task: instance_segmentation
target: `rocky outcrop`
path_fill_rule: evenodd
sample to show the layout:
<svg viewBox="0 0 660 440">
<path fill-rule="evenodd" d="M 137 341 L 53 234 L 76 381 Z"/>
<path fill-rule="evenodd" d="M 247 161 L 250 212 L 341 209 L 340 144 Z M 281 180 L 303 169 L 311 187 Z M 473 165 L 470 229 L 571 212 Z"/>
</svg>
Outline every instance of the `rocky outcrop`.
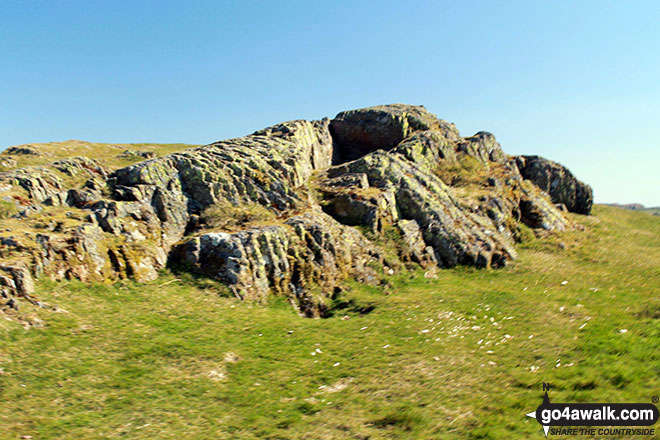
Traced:
<svg viewBox="0 0 660 440">
<path fill-rule="evenodd" d="M 571 172 L 565 167 L 557 163 L 538 156 L 516 156 L 516 163 L 523 177 L 531 181 L 537 186 L 549 194 L 553 202 L 564 204 L 569 211 L 575 213 L 589 215 L 591 212 L 593 201 L 593 193 L 591 187 L 575 178 Z"/>
<path fill-rule="evenodd" d="M 328 172 L 329 177 L 336 177 L 344 173 L 363 173 L 367 175 L 370 187 L 382 195 L 393 192 L 399 217 L 416 221 L 424 232 L 424 240 L 434 249 L 437 261 L 444 267 L 452 267 L 458 264 L 478 265 L 484 267 L 504 265 L 508 259 L 515 258 L 515 252 L 511 244 L 492 226 L 487 231 L 483 226 L 476 213 L 465 211 L 449 187 L 428 170 L 396 153 L 387 153 L 378 151 L 347 164 L 331 168 Z"/>
<path fill-rule="evenodd" d="M 23 262 L 12 263 L 0 265 L 0 270 L 8 274 L 10 278 L 5 277 L 1 277 L 0 284 L 4 287 L 2 295 L 6 297 L 6 295 L 11 294 L 16 296 L 27 297 L 34 292 L 35 287 L 31 272 Z"/>
<path fill-rule="evenodd" d="M 322 212 L 310 212 L 289 218 L 284 224 L 254 228 L 234 233 L 215 232 L 202 234 L 175 247 L 171 255 L 172 261 L 190 270 L 219 280 L 227 284 L 239 298 L 262 299 L 270 293 L 288 296 L 301 313 L 309 317 L 325 315 L 327 308 L 324 293 L 332 292 L 337 283 L 349 276 L 367 280 L 376 278 L 375 273 L 366 265 L 379 257 L 373 246 L 356 230 L 342 225 Z"/>
<path fill-rule="evenodd" d="M 41 153 L 37 149 L 30 145 L 25 145 L 21 146 L 16 146 L 7 148 L 3 153 L 10 155 L 26 155 L 39 156 Z"/>
<path fill-rule="evenodd" d="M 96 160 L 83 157 L 73 157 L 70 158 L 58 160 L 52 163 L 51 166 L 61 172 L 71 177 L 76 177 L 82 174 L 92 178 L 97 177 L 105 178 L 110 172 Z"/>
<path fill-rule="evenodd" d="M 59 192 L 63 189 L 63 184 L 61 178 L 56 175 L 52 170 L 44 167 L 29 167 L 0 173 L 0 183 L 4 183 L 22 188 L 26 192 L 29 199 L 37 203 L 42 202 L 51 196 Z"/>
<path fill-rule="evenodd" d="M 484 131 L 463 139 L 454 125 L 439 119 L 423 107 L 397 104 L 343 112 L 332 120 L 284 122 L 242 137 L 147 160 L 112 172 L 94 161 L 74 156 L 45 166 L 0 173 L 0 181 L 23 192 L 11 195 L 22 203 L 27 233 L 0 236 L 0 260 L 23 260 L 33 274 L 57 279 L 72 278 L 91 281 L 130 278 L 140 281 L 153 280 L 167 264 L 224 282 L 239 298 L 261 300 L 270 294 L 286 296 L 304 316 L 325 316 L 336 286 L 349 276 L 368 283 L 379 283 L 378 267 L 388 272 L 403 266 L 450 267 L 460 264 L 482 267 L 500 267 L 516 257 L 515 245 L 522 225 L 557 232 L 571 225 L 544 192 L 525 177 L 525 166 L 505 155 L 493 135 Z M 255 206 L 269 215 L 252 221 L 246 206 Z M 240 211 L 241 221 L 209 221 L 212 215 L 230 217 Z M 383 251 L 386 241 L 394 242 L 396 253 Z"/>
</svg>

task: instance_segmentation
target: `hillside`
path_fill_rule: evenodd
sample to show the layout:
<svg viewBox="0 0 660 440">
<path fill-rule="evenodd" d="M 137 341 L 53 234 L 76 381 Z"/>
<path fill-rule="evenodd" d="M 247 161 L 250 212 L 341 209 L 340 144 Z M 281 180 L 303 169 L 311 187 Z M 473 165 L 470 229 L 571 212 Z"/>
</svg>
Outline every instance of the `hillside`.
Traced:
<svg viewBox="0 0 660 440">
<path fill-rule="evenodd" d="M 111 285 L 87 285 L 78 281 L 38 283 L 37 295 L 45 302 L 58 304 L 59 314 L 39 308 L 30 312 L 48 324 L 45 328 L 25 330 L 15 322 L 1 321 L 0 390 L 0 422 L 8 439 L 30 434 L 36 439 L 120 438 L 143 439 L 360 439 L 413 438 L 478 439 L 543 438 L 539 424 L 523 416 L 541 402 L 541 382 L 551 382 L 553 401 L 646 402 L 660 387 L 660 357 L 657 351 L 660 279 L 660 223 L 656 216 L 596 205 L 593 217 L 569 215 L 585 229 L 566 231 L 541 240 L 528 233 L 518 249 L 519 258 L 503 269 L 487 271 L 462 266 L 442 271 L 436 278 L 426 278 L 423 271 L 386 277 L 389 286 L 372 287 L 353 282 L 335 315 L 323 320 L 300 319 L 288 304 L 275 298 L 266 306 L 218 295 L 224 287 L 199 279 L 166 273 L 159 279 L 142 285 L 128 280 Z"/>
<path fill-rule="evenodd" d="M 70 140 L 62 142 L 39 143 L 11 146 L 0 152 L 0 172 L 31 166 L 45 166 L 55 161 L 78 156 L 93 158 L 112 170 L 118 169 L 149 158 L 161 156 L 187 149 L 196 147 L 198 145 L 180 144 L 158 144 L 142 143 L 120 144 L 96 143 L 77 140 Z"/>
<path fill-rule="evenodd" d="M 660 215 L 660 207 L 647 207 L 643 205 L 638 203 L 628 204 L 620 204 L 612 203 L 606 205 L 610 206 L 625 209 L 646 212 L 651 213 L 656 215 Z"/>
<path fill-rule="evenodd" d="M 593 190 L 560 164 L 535 155 L 507 156 L 493 134 L 483 131 L 467 137 L 422 106 L 393 104 L 341 112 L 332 119 L 287 121 L 242 137 L 191 148 L 184 145 L 106 145 L 75 141 L 14 147 L 0 154 L 5 170 L 0 172 L 0 315 L 0 390 L 2 423 L 14 437 L 51 438 L 507 438 L 509 432 L 536 433 L 539 427 L 522 417 L 543 381 L 555 384 L 555 397 L 634 399 L 657 379 L 654 355 L 647 339 L 655 337 L 656 301 L 657 217 L 598 206 L 592 215 Z M 624 352 L 635 361 L 623 366 L 612 361 Z"/>
</svg>

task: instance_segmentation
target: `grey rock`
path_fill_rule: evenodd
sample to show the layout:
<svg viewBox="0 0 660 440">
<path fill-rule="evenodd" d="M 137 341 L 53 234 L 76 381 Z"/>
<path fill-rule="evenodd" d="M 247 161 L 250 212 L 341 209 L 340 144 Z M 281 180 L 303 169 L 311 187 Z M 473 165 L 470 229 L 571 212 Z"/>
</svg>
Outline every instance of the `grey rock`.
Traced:
<svg viewBox="0 0 660 440">
<path fill-rule="evenodd" d="M 9 274 L 13 280 L 15 286 L 16 292 L 19 296 L 28 296 L 34 293 L 35 287 L 34 281 L 30 270 L 23 262 L 17 262 L 11 265 L 6 265 L 4 264 L 0 265 L 0 270 L 1 270 Z"/>
<path fill-rule="evenodd" d="M 503 152 L 499 143 L 495 140 L 495 136 L 490 133 L 482 131 L 470 137 L 465 138 L 460 141 L 458 147 L 458 151 L 465 154 L 473 157 L 481 162 L 486 163 L 490 161 L 495 162 L 502 162 L 506 160 L 506 156 Z"/>
<path fill-rule="evenodd" d="M 557 163 L 538 156 L 516 156 L 516 162 L 522 176 L 531 181 L 537 186 L 549 194 L 554 203 L 563 203 L 569 211 L 574 213 L 590 215 L 593 203 L 593 195 L 592 188 L 588 185 L 580 181 L 565 167 Z"/>
</svg>

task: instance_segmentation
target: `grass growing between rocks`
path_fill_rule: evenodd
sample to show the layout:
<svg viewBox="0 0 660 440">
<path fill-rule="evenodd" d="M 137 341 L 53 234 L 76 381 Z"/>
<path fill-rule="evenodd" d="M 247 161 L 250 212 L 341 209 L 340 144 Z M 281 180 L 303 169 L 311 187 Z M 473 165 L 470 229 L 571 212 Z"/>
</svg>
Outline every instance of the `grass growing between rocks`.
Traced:
<svg viewBox="0 0 660 440">
<path fill-rule="evenodd" d="M 14 322 L 0 321 L 0 438 L 15 439 L 27 434 L 36 439 L 382 439 L 397 438 L 488 439 L 543 438 L 539 424 L 523 416 L 541 404 L 541 382 L 552 383 L 551 399 L 556 402 L 647 402 L 660 393 L 660 297 L 660 218 L 648 214 L 596 206 L 594 217 L 574 217 L 586 227 L 543 240 L 531 239 L 519 246 L 520 259 L 505 269 L 487 271 L 465 268 L 439 271 L 437 279 L 426 279 L 422 272 L 389 276 L 391 294 L 354 283 L 343 298 L 353 305 L 324 320 L 300 319 L 285 301 L 276 298 L 265 306 L 220 296 L 217 284 L 192 283 L 169 274 L 150 284 L 85 285 L 78 282 L 40 284 L 39 298 L 68 311 L 59 313 L 23 308 L 20 312 L 37 314 L 46 324 L 44 328 L 25 330 Z M 376 306 L 367 314 L 360 305 Z"/>
<path fill-rule="evenodd" d="M 228 201 L 220 201 L 205 210 L 201 216 L 201 221 L 207 228 L 233 231 L 260 225 L 271 223 L 276 219 L 276 214 L 258 203 L 250 202 L 245 202 L 235 205 Z"/>
</svg>

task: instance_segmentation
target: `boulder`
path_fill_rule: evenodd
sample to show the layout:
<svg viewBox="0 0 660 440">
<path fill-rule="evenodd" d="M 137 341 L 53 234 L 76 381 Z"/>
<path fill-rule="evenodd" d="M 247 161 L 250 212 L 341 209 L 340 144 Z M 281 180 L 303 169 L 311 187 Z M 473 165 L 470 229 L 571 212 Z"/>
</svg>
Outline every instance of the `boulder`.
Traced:
<svg viewBox="0 0 660 440">
<path fill-rule="evenodd" d="M 482 131 L 470 137 L 464 138 L 458 143 L 458 151 L 462 153 L 473 157 L 483 163 L 491 162 L 502 162 L 506 160 L 506 156 L 503 152 L 499 143 L 496 141 L 495 136 L 488 132 Z"/>
<path fill-rule="evenodd" d="M 330 123 L 330 128 L 337 150 L 335 162 L 343 162 L 353 160 L 379 149 L 388 150 L 396 146 L 407 137 L 417 131 L 423 131 L 435 128 L 456 139 L 460 138 L 458 132 L 453 124 L 440 120 L 421 106 L 416 106 L 400 104 L 392 104 L 342 112 L 337 115 Z"/>
</svg>

